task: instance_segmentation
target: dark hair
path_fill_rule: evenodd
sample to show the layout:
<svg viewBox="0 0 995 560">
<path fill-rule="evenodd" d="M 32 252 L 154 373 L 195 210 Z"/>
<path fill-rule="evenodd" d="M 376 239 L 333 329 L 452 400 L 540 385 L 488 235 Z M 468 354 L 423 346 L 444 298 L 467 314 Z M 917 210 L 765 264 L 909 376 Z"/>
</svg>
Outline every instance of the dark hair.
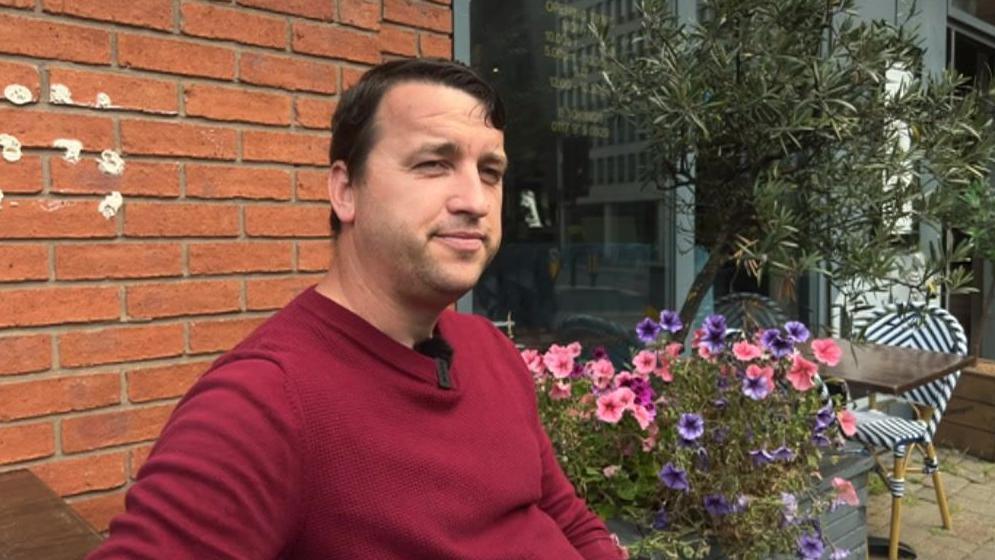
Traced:
<svg viewBox="0 0 995 560">
<path fill-rule="evenodd" d="M 422 82 L 448 86 L 465 92 L 480 100 L 484 107 L 488 124 L 500 130 L 505 130 L 505 110 L 502 102 L 496 91 L 468 66 L 458 62 L 442 59 L 406 59 L 392 61 L 376 66 L 365 73 L 357 83 L 343 94 L 332 119 L 331 130 L 330 164 L 340 160 L 346 163 L 351 181 L 361 181 L 365 172 L 365 165 L 376 139 L 374 118 L 382 99 L 391 87 L 403 82 Z M 330 220 L 333 233 L 337 233 L 341 225 L 332 209 Z"/>
</svg>

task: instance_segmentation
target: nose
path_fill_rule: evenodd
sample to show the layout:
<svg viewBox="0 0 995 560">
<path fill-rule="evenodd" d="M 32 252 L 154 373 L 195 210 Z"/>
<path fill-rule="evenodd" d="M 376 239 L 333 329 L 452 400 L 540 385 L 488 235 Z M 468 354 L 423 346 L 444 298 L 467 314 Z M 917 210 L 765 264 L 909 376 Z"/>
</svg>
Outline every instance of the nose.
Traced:
<svg viewBox="0 0 995 560">
<path fill-rule="evenodd" d="M 493 196 L 491 191 L 499 187 L 486 184 L 481 178 L 477 166 L 465 166 L 457 176 L 453 190 L 447 201 L 447 209 L 454 214 L 464 214 L 479 218 L 486 216 L 491 210 Z"/>
</svg>

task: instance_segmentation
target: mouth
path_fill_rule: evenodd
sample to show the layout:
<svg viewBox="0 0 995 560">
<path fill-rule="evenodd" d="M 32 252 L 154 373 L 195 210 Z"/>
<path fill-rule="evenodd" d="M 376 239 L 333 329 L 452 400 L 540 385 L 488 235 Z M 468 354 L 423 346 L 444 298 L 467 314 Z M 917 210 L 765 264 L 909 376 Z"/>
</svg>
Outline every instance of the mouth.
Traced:
<svg viewBox="0 0 995 560">
<path fill-rule="evenodd" d="M 488 237 L 482 232 L 470 230 L 453 230 L 436 233 L 434 237 L 441 242 L 451 248 L 459 252 L 474 252 L 483 248 Z"/>
</svg>

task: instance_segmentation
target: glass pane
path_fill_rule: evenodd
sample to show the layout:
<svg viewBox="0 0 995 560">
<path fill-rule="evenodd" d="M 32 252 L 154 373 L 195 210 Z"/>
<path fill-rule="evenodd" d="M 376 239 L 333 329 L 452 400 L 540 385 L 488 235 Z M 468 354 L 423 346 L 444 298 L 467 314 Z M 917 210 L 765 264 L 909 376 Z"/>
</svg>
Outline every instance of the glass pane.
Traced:
<svg viewBox="0 0 995 560">
<path fill-rule="evenodd" d="M 665 266 L 664 240 L 671 237 L 663 194 L 639 181 L 637 163 L 646 161 L 632 127 L 606 114 L 587 61 L 597 53 L 586 26 L 593 18 L 610 17 L 624 20 L 612 27 L 613 43 L 624 49 L 632 42 L 623 38 L 637 30 L 640 22 L 629 16 L 631 2 L 621 0 L 540 2 L 529 0 L 474 0 L 471 4 L 471 65 L 494 83 L 509 109 L 505 144 L 511 164 L 504 185 L 504 243 L 473 294 L 474 310 L 498 322 L 512 318 L 516 340 L 529 345 L 549 343 L 558 335 L 576 338 L 569 325 L 588 320 L 604 333 L 633 333 L 632 327 L 651 308 L 661 308 L 674 273 Z"/>
<path fill-rule="evenodd" d="M 995 3 L 990 0 L 951 0 L 952 7 L 959 9 L 990 24 L 995 25 Z"/>
</svg>

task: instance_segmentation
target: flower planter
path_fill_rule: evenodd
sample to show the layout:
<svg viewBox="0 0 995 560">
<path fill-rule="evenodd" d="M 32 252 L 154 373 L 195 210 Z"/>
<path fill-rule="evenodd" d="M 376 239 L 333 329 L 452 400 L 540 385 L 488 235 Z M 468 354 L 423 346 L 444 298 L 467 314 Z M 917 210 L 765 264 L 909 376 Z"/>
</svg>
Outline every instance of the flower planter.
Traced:
<svg viewBox="0 0 995 560">
<path fill-rule="evenodd" d="M 850 551 L 848 559 L 857 560 L 865 558 L 867 554 L 867 539 L 866 506 L 868 498 L 868 476 L 874 466 L 874 461 L 870 456 L 862 453 L 858 446 L 848 446 L 846 453 L 836 454 L 827 454 L 820 470 L 823 480 L 819 489 L 824 492 L 829 491 L 832 478 L 837 477 L 850 481 L 857 491 L 861 503 L 859 507 L 842 506 L 821 516 L 820 521 L 825 536 L 836 548 Z M 633 524 L 619 520 L 607 520 L 608 529 L 617 535 L 623 544 L 630 544 L 640 539 L 639 529 Z M 735 557 L 714 548 L 709 555 L 701 560 L 722 560 Z M 797 558 L 795 554 L 785 554 L 772 557 L 778 560 L 785 560 Z M 823 556 L 824 560 L 830 557 L 831 550 L 827 550 Z"/>
</svg>

